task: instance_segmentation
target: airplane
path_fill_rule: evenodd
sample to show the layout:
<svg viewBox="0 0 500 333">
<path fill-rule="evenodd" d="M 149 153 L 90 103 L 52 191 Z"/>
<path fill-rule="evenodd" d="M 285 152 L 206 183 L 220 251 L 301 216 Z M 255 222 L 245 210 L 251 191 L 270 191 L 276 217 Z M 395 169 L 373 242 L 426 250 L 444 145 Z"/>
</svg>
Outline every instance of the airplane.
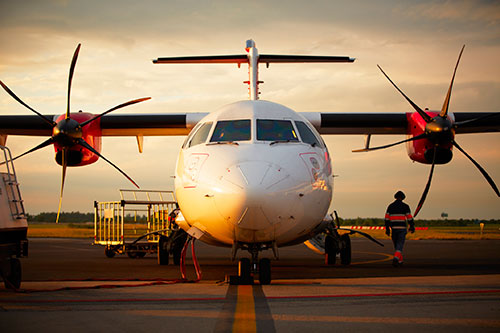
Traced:
<svg viewBox="0 0 500 333">
<path fill-rule="evenodd" d="M 181 213 L 176 222 L 189 235 L 209 244 L 231 248 L 232 259 L 236 259 L 238 250 L 248 250 L 252 259 L 240 258 L 238 264 L 240 282 L 253 281 L 253 276 L 258 275 L 261 284 L 269 284 L 271 280 L 271 264 L 268 258 L 258 258 L 261 251 L 270 249 L 278 257 L 278 248 L 302 243 L 326 231 L 326 238 L 323 245 L 328 264 L 332 264 L 337 253 L 346 253 L 342 263 L 350 262 L 350 241 L 348 235 L 339 236 L 340 225 L 335 226 L 328 212 L 332 199 L 333 179 L 331 156 L 321 135 L 350 134 L 366 135 L 365 147 L 357 152 L 374 151 L 406 142 L 409 158 L 414 161 L 431 165 L 430 175 L 417 209 L 417 214 L 422 207 L 430 187 L 434 166 L 451 162 L 453 146 L 466 155 L 489 183 L 496 195 L 500 196 L 497 186 L 483 168 L 459 146 L 454 134 L 496 132 L 500 131 L 499 113 L 449 112 L 449 103 L 454 79 L 463 49 L 460 53 L 443 107 L 440 111 L 423 110 L 404 94 L 381 68 L 382 73 L 416 111 L 403 113 L 337 113 L 297 112 L 283 105 L 260 99 L 258 64 L 285 63 L 353 63 L 356 59 L 346 56 L 323 56 L 260 54 L 253 40 L 248 40 L 245 47 L 246 53 L 233 55 L 166 57 L 153 60 L 153 64 L 191 64 L 210 63 L 248 65 L 249 71 L 248 87 L 250 99 L 233 103 L 209 113 L 115 114 L 108 114 L 123 107 L 146 101 L 149 97 L 138 98 L 112 108 L 98 115 L 83 112 L 71 113 L 70 108 L 71 83 L 80 47 L 76 49 L 70 66 L 66 113 L 59 115 L 43 115 L 25 103 L 0 80 L 0 84 L 9 95 L 37 115 L 0 115 L 0 144 L 4 145 L 8 135 L 49 136 L 47 140 L 12 160 L 53 144 L 56 154 L 56 162 L 63 167 L 58 215 L 60 211 L 67 166 L 89 165 L 102 157 L 136 186 L 132 178 L 101 154 L 101 136 L 136 136 L 141 151 L 143 136 L 187 135 L 178 155 L 175 171 L 175 193 Z M 386 146 L 370 147 L 370 136 L 381 134 L 395 134 L 408 135 L 407 139 Z"/>
</svg>

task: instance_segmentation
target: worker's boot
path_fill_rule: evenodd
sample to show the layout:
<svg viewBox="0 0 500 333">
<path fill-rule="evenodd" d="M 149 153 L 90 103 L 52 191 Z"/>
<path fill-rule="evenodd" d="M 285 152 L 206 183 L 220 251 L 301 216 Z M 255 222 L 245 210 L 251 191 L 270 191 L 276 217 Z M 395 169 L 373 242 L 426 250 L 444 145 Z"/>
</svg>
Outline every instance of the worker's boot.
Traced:
<svg viewBox="0 0 500 333">
<path fill-rule="evenodd" d="M 395 252 L 394 257 L 392 261 L 392 265 L 395 267 L 397 267 L 403 264 L 403 259 L 401 251 L 399 251 L 399 250 Z"/>
</svg>

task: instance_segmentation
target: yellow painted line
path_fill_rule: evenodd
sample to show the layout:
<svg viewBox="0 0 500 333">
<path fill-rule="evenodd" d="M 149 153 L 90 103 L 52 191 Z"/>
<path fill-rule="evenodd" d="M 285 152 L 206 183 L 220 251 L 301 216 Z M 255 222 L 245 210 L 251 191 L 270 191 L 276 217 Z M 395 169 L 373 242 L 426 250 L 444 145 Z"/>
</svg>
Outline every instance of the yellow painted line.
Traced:
<svg viewBox="0 0 500 333">
<path fill-rule="evenodd" d="M 232 331 L 235 332 L 256 332 L 256 321 L 254 300 L 253 291 L 253 287 L 250 285 L 239 285 L 238 288 L 237 300 Z"/>
<path fill-rule="evenodd" d="M 368 252 L 363 252 L 357 251 L 359 252 L 353 252 L 355 253 L 374 254 L 383 256 L 383 258 L 382 259 L 370 260 L 368 261 L 351 263 L 351 265 L 357 265 L 373 263 L 387 261 L 389 261 L 393 259 L 393 255 L 388 254 L 384 253 Z"/>
</svg>

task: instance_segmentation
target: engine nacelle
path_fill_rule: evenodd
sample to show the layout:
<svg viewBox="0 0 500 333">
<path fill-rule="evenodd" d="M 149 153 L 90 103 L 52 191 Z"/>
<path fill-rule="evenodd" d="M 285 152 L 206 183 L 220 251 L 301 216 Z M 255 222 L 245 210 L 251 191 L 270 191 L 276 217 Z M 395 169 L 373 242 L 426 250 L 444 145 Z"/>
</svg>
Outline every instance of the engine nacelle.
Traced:
<svg viewBox="0 0 500 333">
<path fill-rule="evenodd" d="M 408 156 L 414 161 L 425 164 L 432 164 L 434 149 L 436 149 L 436 153 L 435 164 L 445 164 L 451 161 L 454 153 L 452 151 L 453 145 L 451 141 L 438 143 L 437 145 L 428 139 L 419 139 L 421 140 L 410 141 L 406 143 Z M 407 113 L 408 127 L 408 138 L 418 136 L 425 132 L 426 123 L 418 113 Z M 439 114 L 439 112 L 426 112 L 432 117 L 433 117 Z M 454 118 L 453 114 L 447 114 L 453 122 Z"/>
<path fill-rule="evenodd" d="M 97 155 L 80 145 L 78 144 L 66 148 L 69 149 L 67 166 L 82 166 L 94 163 L 100 158 Z M 82 129 L 82 138 L 97 151 L 101 152 L 102 143 L 100 121 L 100 117 L 86 125 Z M 83 112 L 76 113 L 71 113 L 71 118 L 79 123 L 82 123 L 95 117 L 94 114 Z M 62 165 L 62 146 L 56 142 L 54 144 L 55 154 L 56 152 L 55 159 L 58 164 Z M 58 122 L 64 119 L 65 115 L 63 114 L 54 121 Z"/>
</svg>

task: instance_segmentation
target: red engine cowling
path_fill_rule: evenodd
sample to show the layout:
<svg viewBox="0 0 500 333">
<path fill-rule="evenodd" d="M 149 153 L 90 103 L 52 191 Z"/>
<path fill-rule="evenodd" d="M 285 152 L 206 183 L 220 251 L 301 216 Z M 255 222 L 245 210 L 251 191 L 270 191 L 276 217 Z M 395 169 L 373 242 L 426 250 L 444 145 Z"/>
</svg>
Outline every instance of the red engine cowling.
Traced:
<svg viewBox="0 0 500 333">
<path fill-rule="evenodd" d="M 94 163 L 100 158 L 98 156 L 87 149 L 76 143 L 76 145 L 69 147 L 68 160 L 67 166 L 82 166 Z M 82 138 L 97 151 L 100 153 L 101 149 L 102 139 L 101 135 L 100 118 L 99 118 L 82 127 Z M 95 117 L 94 114 L 84 112 L 70 113 L 70 118 L 80 123 L 82 123 Z M 56 157 L 55 155 L 56 162 L 60 165 L 62 165 L 62 146 L 55 141 L 54 146 Z M 64 119 L 65 115 L 63 114 L 54 121 L 58 122 Z"/>
<path fill-rule="evenodd" d="M 436 153 L 435 164 L 445 164 L 451 161 L 453 156 L 452 150 L 453 146 L 452 142 L 450 141 L 434 143 L 428 139 L 422 139 L 418 140 L 410 141 L 406 143 L 408 156 L 414 161 L 425 164 L 432 164 L 434 149 L 436 149 Z M 408 127 L 407 131 L 408 135 L 408 138 L 418 136 L 425 132 L 426 123 L 418 113 L 407 113 Z M 426 110 L 426 113 L 433 117 L 439 114 L 439 112 L 430 112 Z M 448 116 L 452 123 L 454 122 L 454 115 L 449 112 Z"/>
</svg>

